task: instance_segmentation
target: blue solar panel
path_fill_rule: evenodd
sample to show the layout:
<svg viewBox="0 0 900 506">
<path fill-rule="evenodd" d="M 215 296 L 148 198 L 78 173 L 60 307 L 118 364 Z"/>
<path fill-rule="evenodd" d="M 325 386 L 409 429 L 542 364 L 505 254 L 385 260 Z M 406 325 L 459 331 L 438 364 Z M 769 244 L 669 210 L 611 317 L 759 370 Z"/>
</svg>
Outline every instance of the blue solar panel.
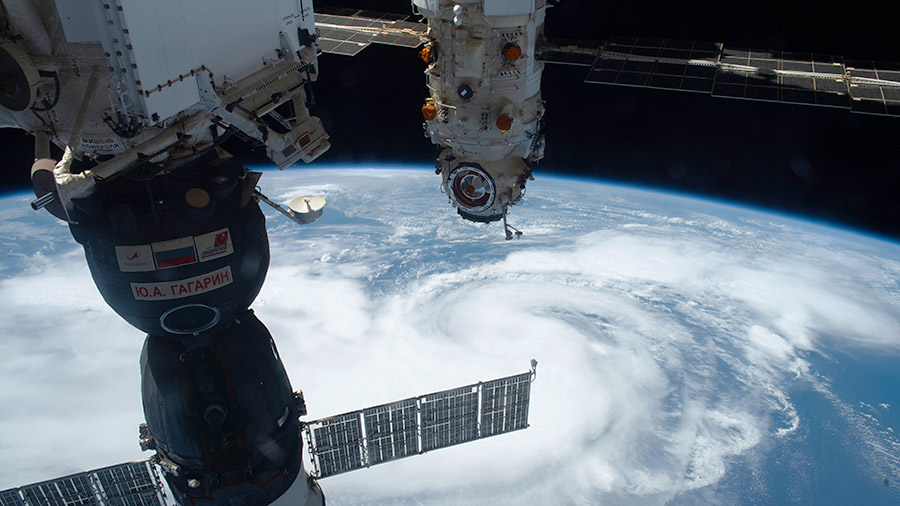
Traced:
<svg viewBox="0 0 900 506">
<path fill-rule="evenodd" d="M 127 463 L 50 480 L 0 492 L 0 506 L 84 506 L 88 505 L 111 506 L 165 506 L 161 493 L 161 484 L 155 471 L 149 460 Z"/>
</svg>

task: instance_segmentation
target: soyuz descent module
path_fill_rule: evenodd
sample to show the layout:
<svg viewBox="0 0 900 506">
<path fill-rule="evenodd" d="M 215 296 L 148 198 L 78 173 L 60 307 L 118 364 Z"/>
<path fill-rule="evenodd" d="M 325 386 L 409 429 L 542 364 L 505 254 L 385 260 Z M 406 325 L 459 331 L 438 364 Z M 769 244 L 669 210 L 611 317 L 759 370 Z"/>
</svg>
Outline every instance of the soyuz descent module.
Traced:
<svg viewBox="0 0 900 506">
<path fill-rule="evenodd" d="M 503 221 L 507 239 L 521 234 L 506 224 L 507 209 L 521 200 L 534 163 L 542 159 L 544 106 L 539 89 L 544 62 L 589 67 L 586 82 L 701 92 L 718 96 L 849 108 L 857 112 L 896 115 L 900 112 L 900 72 L 834 57 L 726 49 L 724 45 L 619 37 L 595 44 L 548 40 L 542 35 L 546 0 L 412 0 L 413 10 L 424 22 L 404 16 L 341 9 L 315 13 L 310 0 L 2 0 L 0 17 L 0 126 L 24 129 L 35 136 L 34 205 L 65 221 L 84 250 L 93 279 L 105 300 L 124 320 L 148 334 L 141 357 L 143 407 L 142 448 L 156 452 L 151 458 L 0 492 L 0 506 L 161 504 L 160 470 L 179 504 L 324 504 L 317 479 L 489 436 L 526 428 L 535 361 L 528 372 L 312 421 L 299 421 L 307 413 L 302 393 L 293 391 L 271 335 L 249 308 L 265 279 L 270 254 L 260 200 L 301 224 L 316 220 L 326 203 L 320 197 L 299 197 L 285 209 L 256 190 L 259 177 L 219 147 L 232 135 L 261 147 L 279 168 L 320 157 L 330 146 L 320 120 L 309 113 L 307 101 L 318 74 L 319 52 L 354 55 L 373 42 L 417 48 L 426 68 L 427 97 L 421 107 L 426 136 L 441 149 L 435 165 L 444 191 L 462 219 L 480 222 Z M 51 159 L 50 142 L 64 151 L 60 160 Z"/>
</svg>

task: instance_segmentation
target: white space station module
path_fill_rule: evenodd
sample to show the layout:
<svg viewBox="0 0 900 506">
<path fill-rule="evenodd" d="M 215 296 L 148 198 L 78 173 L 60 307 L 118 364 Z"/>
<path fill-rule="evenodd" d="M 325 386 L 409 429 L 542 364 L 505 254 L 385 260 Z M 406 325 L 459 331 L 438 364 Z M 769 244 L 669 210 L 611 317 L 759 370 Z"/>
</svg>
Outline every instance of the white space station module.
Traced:
<svg viewBox="0 0 900 506">
<path fill-rule="evenodd" d="M 506 224 L 507 210 L 524 196 L 527 181 L 532 179 L 530 164 L 538 162 L 544 155 L 543 123 L 544 107 L 540 90 L 543 62 L 537 58 L 539 43 L 542 39 L 546 2 L 542 0 L 412 0 L 415 11 L 428 25 L 410 22 L 407 18 L 346 9 L 324 10 L 317 15 L 318 45 L 326 53 L 354 55 L 372 42 L 416 47 L 424 45 L 419 54 L 427 66 L 425 72 L 428 97 L 422 107 L 426 136 L 442 148 L 436 164 L 436 173 L 442 176 L 442 189 L 463 219 L 479 222 L 503 221 L 507 239 L 522 234 Z"/>
<path fill-rule="evenodd" d="M 425 72 L 429 97 L 422 110 L 431 141 L 443 147 L 436 166 L 443 179 L 442 187 L 464 219 L 485 222 L 506 220 L 507 208 L 521 200 L 531 172 L 528 163 L 539 161 L 543 156 L 544 145 L 542 127 L 544 108 L 540 90 L 543 63 L 536 59 L 537 42 L 542 35 L 546 5 L 542 0 L 456 2 L 449 10 L 447 3 L 436 0 L 414 0 L 417 11 L 428 20 L 427 43 L 421 54 L 429 65 Z"/>
</svg>

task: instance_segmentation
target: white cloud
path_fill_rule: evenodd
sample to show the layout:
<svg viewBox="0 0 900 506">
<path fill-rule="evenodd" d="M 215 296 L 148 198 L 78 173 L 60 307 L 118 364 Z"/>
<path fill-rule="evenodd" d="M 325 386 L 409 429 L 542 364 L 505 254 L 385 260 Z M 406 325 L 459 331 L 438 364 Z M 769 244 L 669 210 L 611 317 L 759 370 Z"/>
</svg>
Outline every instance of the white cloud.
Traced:
<svg viewBox="0 0 900 506">
<path fill-rule="evenodd" d="M 805 353 L 829 346 L 873 347 L 894 354 L 900 349 L 900 303 L 888 278 L 900 271 L 896 246 L 879 252 L 793 228 L 770 228 L 770 218 L 726 219 L 684 208 L 659 211 L 655 200 L 630 191 L 597 187 L 606 204 L 570 198 L 568 186 L 529 197 L 534 207 L 515 208 L 517 225 L 526 230 L 524 240 L 506 243 L 497 228 L 459 222 L 439 194 L 431 196 L 432 179 L 398 186 L 398 174 L 307 173 L 311 183 L 269 192 L 279 200 L 316 191 L 326 193 L 330 203 L 320 224 L 300 228 L 271 213 L 272 268 L 254 309 L 273 334 L 295 388 L 304 389 L 311 419 L 527 370 L 529 358 L 539 360 L 528 429 L 322 481 L 330 504 L 469 503 L 657 504 L 721 481 L 734 457 L 754 452 L 768 439 L 792 433 L 803 420 L 788 392 L 789 382 L 810 380 Z M 49 477 L 63 466 L 93 467 L 136 457 L 135 412 L 108 408 L 124 401 L 140 416 L 137 360 L 142 337 L 104 308 L 75 252 L 0 283 L 0 303 L 10 306 L 18 326 L 7 322 L 0 331 L 13 337 L 0 344 L 3 355 L 22 358 L 0 366 L 0 381 L 20 387 L 0 390 L 3 401 L 27 407 L 22 412 L 0 416 L 0 469 L 27 457 L 12 440 L 47 440 L 43 434 L 82 402 L 89 406 L 71 421 L 80 446 L 55 437 L 34 448 L 32 462 L 2 480 L 0 487 Z M 62 292 L 23 296 L 38 279 L 48 280 Z M 46 409 L 34 399 L 59 394 L 61 405 Z M 46 305 L 57 309 L 53 323 L 36 317 Z M 69 456 L 54 467 L 38 468 L 62 452 Z M 87 458 L 83 440 L 98 441 Z"/>
</svg>

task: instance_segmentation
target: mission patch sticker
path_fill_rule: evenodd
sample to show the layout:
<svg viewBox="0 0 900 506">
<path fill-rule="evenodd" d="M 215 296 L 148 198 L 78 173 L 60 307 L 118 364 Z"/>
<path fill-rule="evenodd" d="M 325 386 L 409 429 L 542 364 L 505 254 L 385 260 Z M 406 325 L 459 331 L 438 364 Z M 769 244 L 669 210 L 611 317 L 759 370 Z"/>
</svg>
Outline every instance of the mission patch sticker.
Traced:
<svg viewBox="0 0 900 506">
<path fill-rule="evenodd" d="M 153 253 L 150 245 L 137 245 L 133 246 L 116 246 L 115 249 L 119 267 L 121 272 L 139 272 L 154 271 L 155 267 Z"/>
<path fill-rule="evenodd" d="M 213 272 L 181 280 L 152 283 L 130 283 L 135 300 L 157 301 L 183 298 L 212 291 L 232 283 L 232 273 L 229 265 Z"/>
<path fill-rule="evenodd" d="M 229 229 L 225 228 L 217 231 L 194 237 L 194 241 L 198 254 L 200 263 L 229 255 L 234 251 L 233 250 Z"/>
</svg>

